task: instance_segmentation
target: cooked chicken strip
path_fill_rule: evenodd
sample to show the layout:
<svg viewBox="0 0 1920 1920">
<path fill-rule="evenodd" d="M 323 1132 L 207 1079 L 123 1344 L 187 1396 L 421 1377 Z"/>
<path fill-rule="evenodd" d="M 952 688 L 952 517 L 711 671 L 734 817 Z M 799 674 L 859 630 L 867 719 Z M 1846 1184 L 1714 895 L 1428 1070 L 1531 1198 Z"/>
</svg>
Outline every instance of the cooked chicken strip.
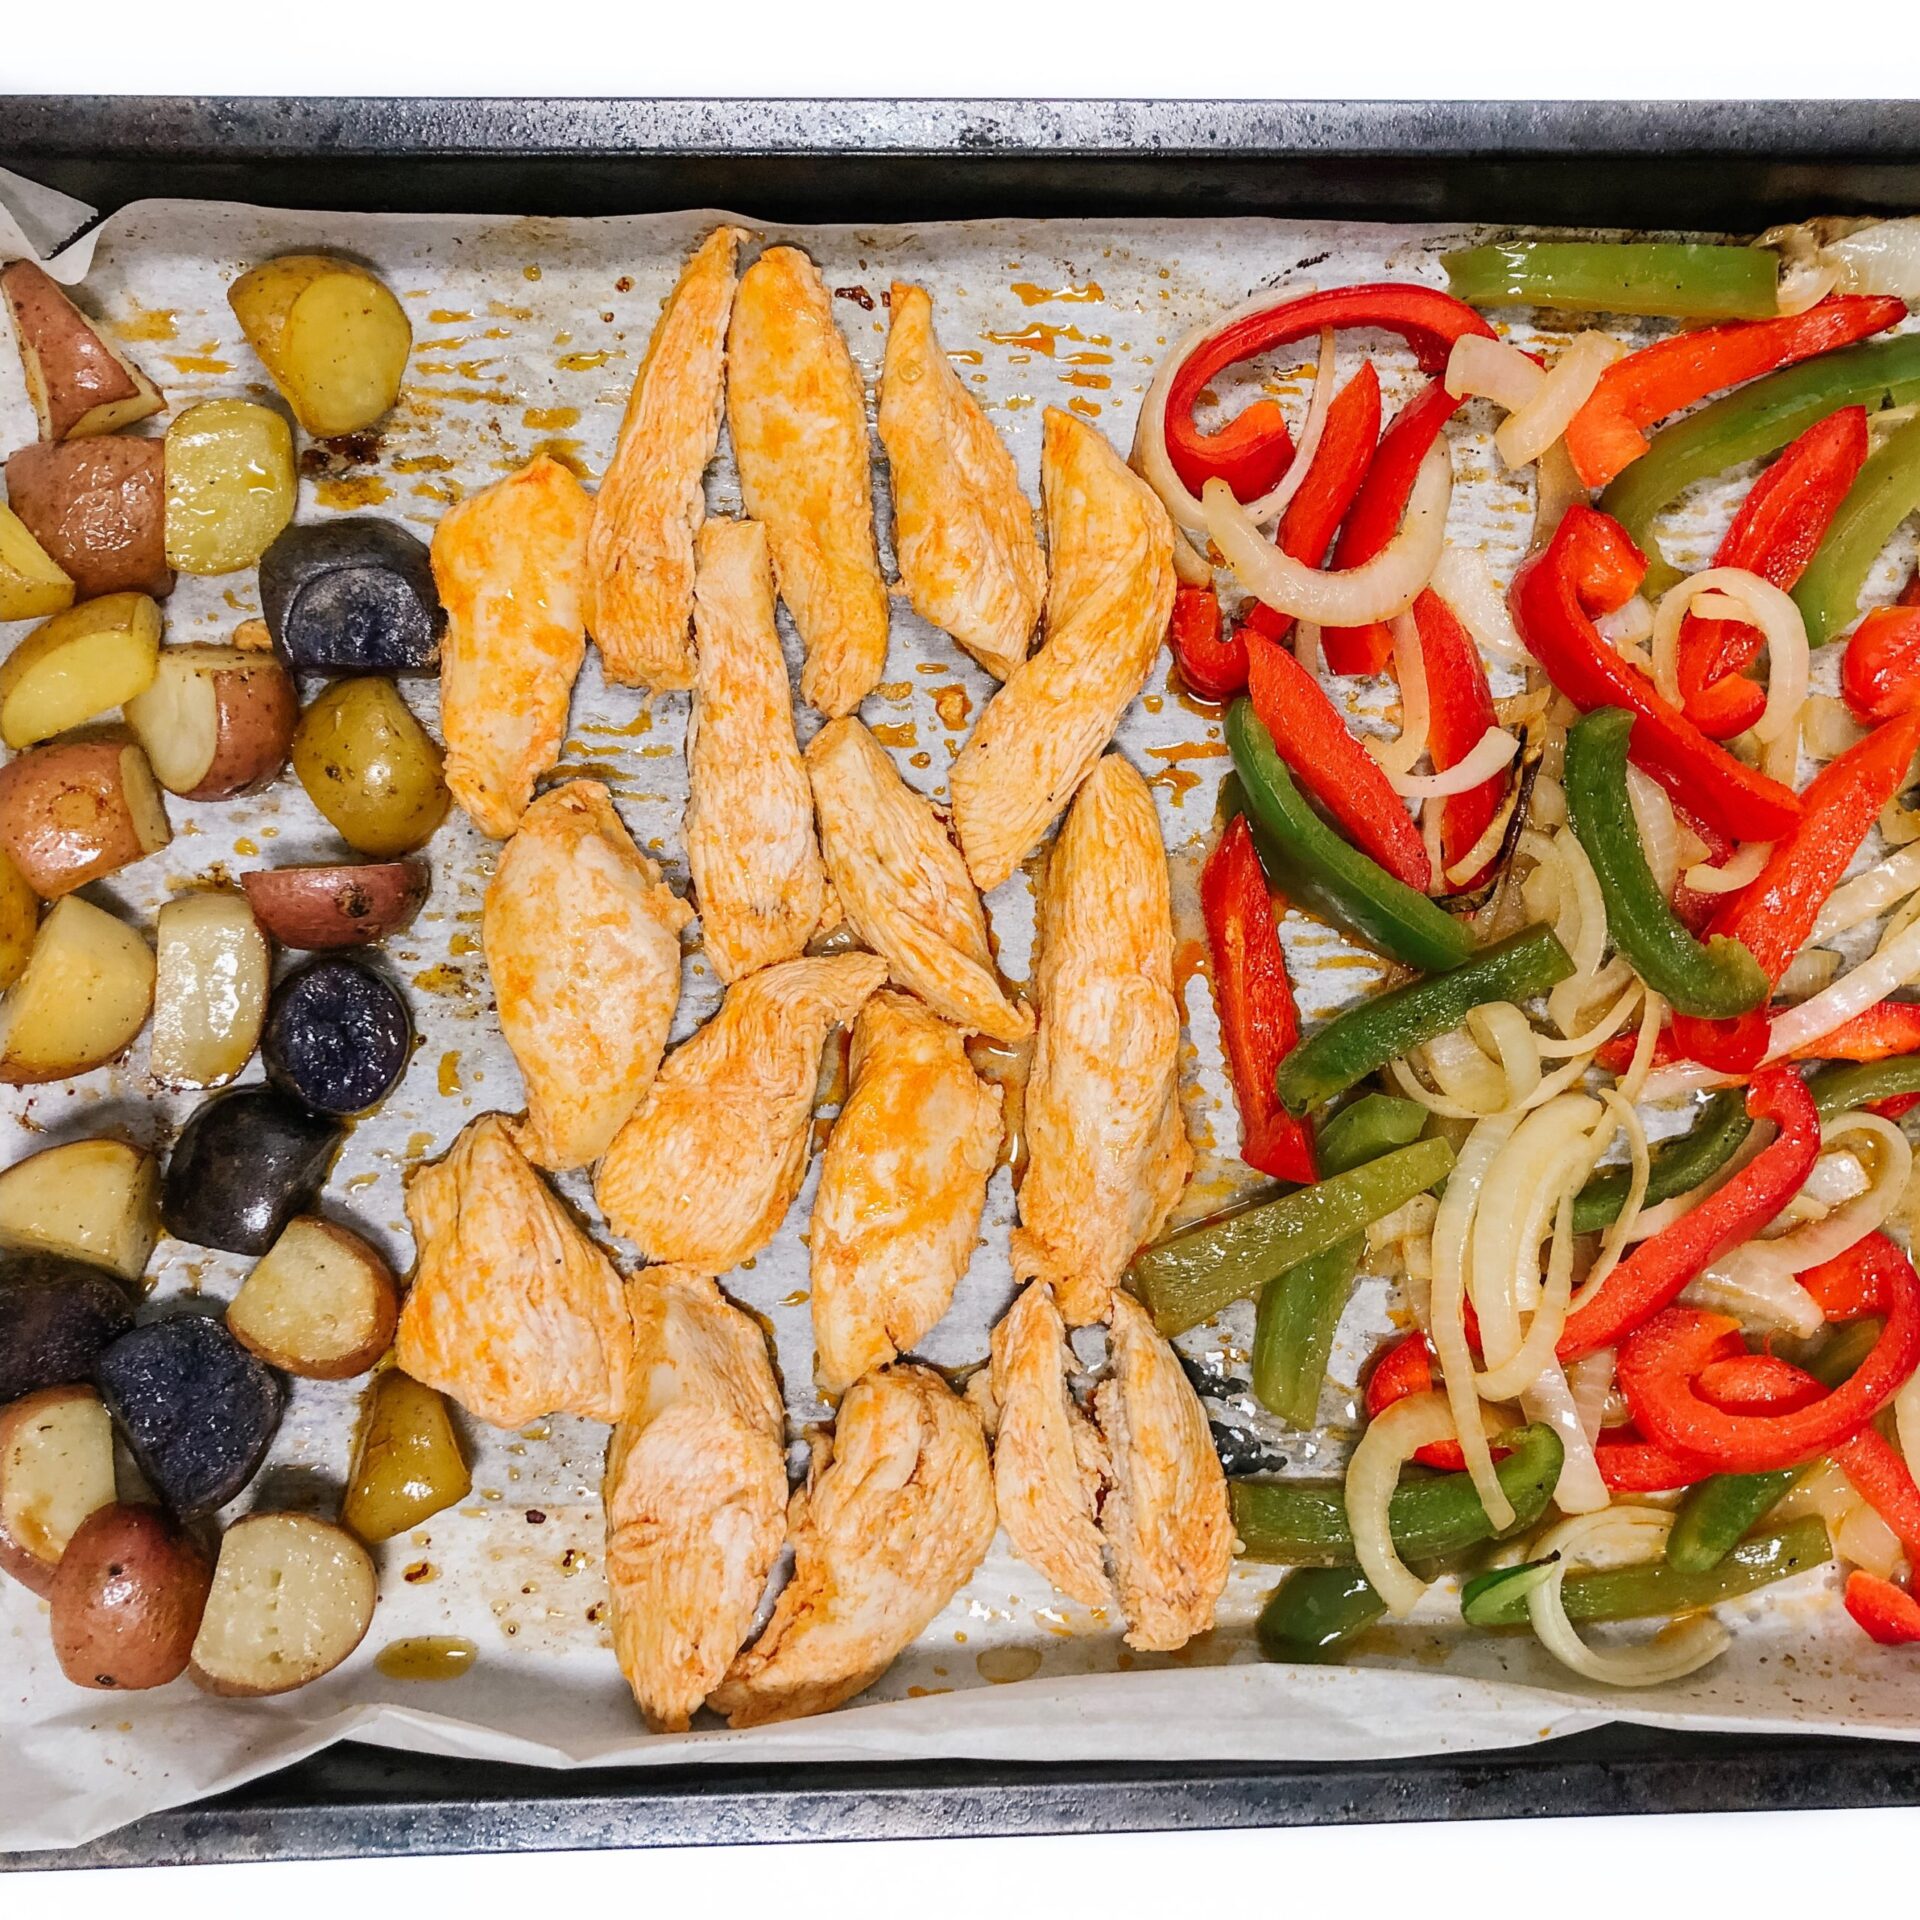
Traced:
<svg viewBox="0 0 1920 1920">
<path fill-rule="evenodd" d="M 692 1714 L 720 1681 L 746 1638 L 783 1541 L 787 1494 L 783 1406 L 762 1330 L 723 1295 L 713 1279 L 686 1267 L 663 1266 L 645 1270 L 628 1283 L 636 1337 L 635 1400 L 613 1431 L 603 1483 L 607 1573 L 615 1654 L 650 1728 L 684 1732 Z"/>
<path fill-rule="evenodd" d="M 976 1076 L 958 1031 L 906 994 L 882 990 L 866 1003 L 853 1030 L 850 1091 L 823 1154 L 821 1177 L 811 1216 L 811 1297 L 817 1382 L 824 1393 L 840 1394 L 863 1374 L 911 1349 L 942 1316 L 970 1262 L 1001 1135 L 1001 1094 Z"/>
<path fill-rule="evenodd" d="M 1094 1392 L 1095 1412 L 1111 1458 L 1112 1485 L 1100 1518 L 1127 1624 L 1126 1641 L 1141 1650 L 1171 1651 L 1214 1624 L 1216 1603 L 1227 1582 L 1233 1547 L 1226 1484 L 1201 1403 L 1170 1345 L 1154 1328 L 1150 1314 L 1125 1291 L 1115 1293 L 1109 1339 L 1111 1374 Z"/>
<path fill-rule="evenodd" d="M 633 1327 L 620 1276 L 519 1152 L 506 1117 L 488 1113 L 471 1122 L 442 1160 L 419 1168 L 409 1180 L 406 1204 L 417 1248 L 416 1270 L 399 1320 L 395 1362 L 415 1379 L 445 1392 L 480 1419 L 508 1429 L 553 1412 L 611 1421 L 625 1411 L 635 1383 Z"/>
<path fill-rule="evenodd" d="M 828 870 L 838 900 L 856 933 L 888 961 L 891 977 L 956 1024 L 1005 1041 L 1019 1040 L 1032 1030 L 1031 1012 L 1008 1001 L 994 972 L 985 915 L 962 858 L 928 801 L 903 782 L 891 758 L 857 718 L 829 722 L 813 740 L 806 756 Z"/>
<path fill-rule="evenodd" d="M 633 843 L 600 782 L 579 779 L 549 791 L 537 800 L 503 853 L 485 898 L 481 936 L 503 1033 L 521 1068 L 529 1109 L 520 1144 L 537 1164 L 563 1171 L 597 1160 L 651 1085 L 678 1004 L 681 973 L 679 934 L 692 914 Z"/>
<path fill-rule="evenodd" d="M 696 679 L 686 741 L 690 794 L 683 831 L 707 954 L 723 983 L 800 954 L 821 918 L 826 879 L 815 837 L 812 797 L 793 726 L 791 688 L 777 633 L 765 531 L 756 521 L 715 520 L 699 533 L 695 597 Z"/>
<path fill-rule="evenodd" d="M 721 416 L 726 333 L 736 285 L 735 255 L 747 235 L 738 227 L 722 226 L 709 235 L 688 261 L 657 322 L 629 399 L 614 456 L 597 495 L 587 553 L 590 625 L 611 680 L 664 690 L 688 688 L 694 679 L 688 633 L 695 574 L 694 540 L 704 513 L 702 477 L 715 452 Z"/>
<path fill-rule="evenodd" d="M 1049 1285 L 1042 1280 L 1022 1289 L 992 1335 L 991 1394 L 997 1411 L 992 1454 L 997 1508 L 1015 1551 L 1066 1595 L 1091 1607 L 1111 1604 L 1114 1597 L 1105 1569 L 1097 1515 L 1109 1472 L 1106 1451 L 1096 1428 L 1074 1402 L 1066 1378 L 1071 1358 L 1061 1317 Z"/>
<path fill-rule="evenodd" d="M 716 1015 L 665 1060 L 644 1103 L 621 1130 L 599 1166 L 596 1198 L 614 1231 L 637 1243 L 653 1259 L 685 1262 L 708 1272 L 725 1272 L 763 1249 L 777 1230 L 803 1179 L 808 1155 L 809 1124 L 824 1043 L 833 1026 L 850 1024 L 885 977 L 885 963 L 870 954 L 792 960 L 759 972 L 732 986 Z"/>
<path fill-rule="evenodd" d="M 933 326 L 931 297 L 920 287 L 894 282 L 877 422 L 892 472 L 896 549 L 902 581 L 915 612 L 952 636 L 998 679 L 1005 680 L 1025 656 L 1045 592 L 1046 570 L 1033 527 L 1032 511 L 1010 454 L 942 351 Z"/>
<path fill-rule="evenodd" d="M 832 1441 L 819 1443 L 807 1484 L 792 1500 L 789 1521 L 795 1568 L 761 1637 L 741 1655 L 709 1703 L 739 1728 L 830 1710 L 872 1685 L 970 1577 L 991 1544 L 995 1523 L 991 1471 L 978 1417 L 936 1375 L 919 1367 L 895 1366 L 863 1377 L 842 1401 Z"/>
<path fill-rule="evenodd" d="M 432 571 L 448 617 L 441 667 L 442 728 L 446 744 L 445 778 L 455 799 L 482 832 L 498 840 L 512 833 L 528 807 L 536 778 L 554 763 L 565 734 L 572 687 L 585 652 L 582 600 L 587 532 L 593 504 L 572 474 L 544 455 L 516 473 L 453 507 L 438 523 L 431 545 Z"/>
<path fill-rule="evenodd" d="M 1049 408 L 1044 421 L 1042 484 L 1051 566 L 1044 642 L 995 695 L 953 765 L 950 781 L 955 823 L 975 884 L 985 894 L 1006 880 L 1041 839 L 1104 751 L 1126 707 L 1140 690 L 1166 631 L 1175 592 L 1172 525 L 1158 499 L 1097 431 L 1065 412 Z"/>
<path fill-rule="evenodd" d="M 1115 1283 L 1136 1250 L 1158 1231 L 1183 1189 L 1193 1164 L 1179 1102 L 1177 1063 L 1181 1015 L 1174 991 L 1168 867 L 1152 798 L 1142 777 L 1118 754 L 1101 759 L 1078 795 L 1050 855 L 1040 902 L 1040 952 L 1035 974 L 1038 1028 L 1023 1117 L 1030 1162 L 1019 1195 L 1021 1221 L 1010 1246 L 1017 1278 L 1048 1278 L 1071 1325 L 1104 1319 Z"/>
<path fill-rule="evenodd" d="M 742 275 L 728 336 L 727 411 L 746 511 L 766 525 L 778 585 L 807 651 L 801 693 L 815 707 L 834 718 L 851 711 L 879 680 L 886 658 L 889 613 L 874 537 L 869 449 L 863 382 L 833 318 L 831 299 L 812 260 L 792 247 L 775 247 L 762 254 Z"/>
</svg>

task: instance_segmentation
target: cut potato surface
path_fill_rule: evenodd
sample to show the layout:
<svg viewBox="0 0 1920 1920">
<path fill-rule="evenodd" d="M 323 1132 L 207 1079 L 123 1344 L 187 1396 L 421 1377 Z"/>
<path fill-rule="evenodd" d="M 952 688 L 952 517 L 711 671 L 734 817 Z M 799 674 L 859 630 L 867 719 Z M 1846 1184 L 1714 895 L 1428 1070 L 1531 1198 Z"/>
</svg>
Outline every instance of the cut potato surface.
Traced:
<svg viewBox="0 0 1920 1920">
<path fill-rule="evenodd" d="M 70 1539 L 87 1517 L 116 1499 L 113 1430 L 105 1406 L 91 1387 L 77 1385 L 47 1388 L 0 1410 L 0 1568 L 44 1597 Z"/>
<path fill-rule="evenodd" d="M 9 748 L 26 748 L 120 707 L 141 693 L 154 680 L 162 622 L 158 604 L 147 594 L 129 592 L 103 596 L 58 613 L 26 636 L 0 666 L 0 738 Z"/>
<path fill-rule="evenodd" d="M 243 275 L 229 290 L 229 302 L 256 353 L 306 429 L 317 436 L 340 435 L 371 426 L 389 410 L 397 396 L 411 346 L 411 327 L 399 302 L 375 274 L 351 262 L 321 254 L 295 254 L 269 261 Z"/>
<path fill-rule="evenodd" d="M 0 270 L 0 287 L 13 321 L 29 396 L 38 420 L 41 439 L 54 441 L 109 434 L 163 409 L 164 396 L 43 269 L 33 262 L 18 259 Z"/>
<path fill-rule="evenodd" d="M 52 560 L 11 508 L 0 504 L 0 621 L 45 618 L 72 605 L 75 593 L 74 581 Z"/>
<path fill-rule="evenodd" d="M 0 1007 L 0 1083 L 25 1084 L 69 1077 L 110 1061 L 130 1045 L 144 1024 L 153 1000 L 155 965 L 153 952 L 138 932 L 88 902 L 70 896 L 57 902 L 40 926 L 27 967 Z"/>
<path fill-rule="evenodd" d="M 304 1686 L 332 1671 L 356 1650 L 371 1624 L 377 1586 L 374 1566 L 364 1547 L 342 1528 L 299 1514 L 251 1514 L 229 1529 L 222 1541 L 212 1589 L 191 1651 L 191 1675 L 198 1685 L 218 1695 L 253 1697 L 276 1694 Z"/>
<path fill-rule="evenodd" d="M 270 950 L 243 893 L 210 892 L 177 897 L 162 907 L 157 920 L 157 968 L 151 1061 L 155 1076 L 174 1085 L 205 1088 L 220 1085 L 239 1074 L 253 1054 L 264 1021 L 271 970 Z"/>
<path fill-rule="evenodd" d="M 37 930 L 41 901 L 9 854 L 0 848 L 0 991 L 11 987 L 25 970 Z"/>
<path fill-rule="evenodd" d="M 274 655 L 231 646 L 196 644 L 162 649 L 149 687 L 126 706 L 126 720 L 146 752 L 161 786 L 183 797 L 204 800 L 228 799 L 270 785 L 285 764 L 298 718 L 298 696 L 290 673 Z"/>
<path fill-rule="evenodd" d="M 165 542 L 168 565 L 192 575 L 218 575 L 253 565 L 292 519 L 297 498 L 292 433 L 281 414 L 254 402 L 226 399 L 204 402 L 187 409 L 170 425 L 165 441 Z"/>
<path fill-rule="evenodd" d="M 32 888 L 43 898 L 57 899 L 167 845 L 172 835 L 160 793 L 145 753 L 139 747 L 112 740 L 57 741 L 30 750 L 0 770 L 0 844 Z"/>
<path fill-rule="evenodd" d="M 237 1339 L 260 1358 L 293 1374 L 316 1379 L 343 1379 L 366 1371 L 391 1345 L 398 1314 L 398 1286 L 391 1269 L 375 1249 L 353 1232 L 317 1217 L 305 1216 L 292 1220 L 243 1283 L 227 1314 L 227 1324 Z"/>
<path fill-rule="evenodd" d="M 55 1253 L 110 1270 L 130 1282 L 141 1279 L 159 1232 L 160 1169 L 154 1155 L 121 1139 L 97 1138 L 67 1142 L 41 1150 L 0 1172 L 0 1247 Z"/>
</svg>

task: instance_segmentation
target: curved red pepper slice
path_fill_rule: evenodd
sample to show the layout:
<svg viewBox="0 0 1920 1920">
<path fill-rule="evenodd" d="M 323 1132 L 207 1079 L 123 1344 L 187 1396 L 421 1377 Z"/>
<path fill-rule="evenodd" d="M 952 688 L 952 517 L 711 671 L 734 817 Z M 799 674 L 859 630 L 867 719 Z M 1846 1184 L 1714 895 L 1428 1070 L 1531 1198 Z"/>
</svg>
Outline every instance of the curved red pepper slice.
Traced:
<svg viewBox="0 0 1920 1920">
<path fill-rule="evenodd" d="M 1715 554 L 1713 566 L 1745 569 L 1783 590 L 1793 587 L 1807 566 L 1868 453 L 1867 415 L 1863 405 L 1838 411 L 1807 430 L 1754 483 Z M 1740 621 L 1710 620 L 1688 613 L 1676 641 L 1676 669 L 1684 711 L 1713 739 L 1726 739 L 1751 727 L 1765 708 L 1765 689 L 1743 676 L 1764 644 L 1760 629 Z"/>
<path fill-rule="evenodd" d="M 1370 1420 L 1398 1401 L 1433 1389 L 1435 1383 L 1432 1350 L 1424 1333 L 1414 1332 L 1387 1350 L 1371 1373 L 1365 1392 L 1365 1406 Z M 1415 1463 L 1441 1471 L 1466 1471 L 1464 1451 L 1456 1439 L 1425 1444 L 1411 1456 Z M 1506 1450 L 1497 1446 L 1490 1450 L 1495 1461 L 1506 1457 Z"/>
<path fill-rule="evenodd" d="M 1870 1424 L 1834 1452 L 1833 1456 L 1855 1488 L 1901 1542 L 1911 1563 L 1920 1568 L 1920 1490 L 1902 1455 Z"/>
<path fill-rule="evenodd" d="M 1493 328 L 1472 308 L 1435 288 L 1409 283 L 1378 283 L 1308 293 L 1241 316 L 1202 342 L 1181 366 L 1167 392 L 1164 432 L 1170 462 L 1184 485 L 1198 497 L 1207 478 L 1224 478 L 1241 501 L 1252 501 L 1278 481 L 1293 456 L 1279 407 L 1270 400 L 1256 400 L 1220 430 L 1202 432 L 1191 416 L 1200 394 L 1226 367 L 1332 328 L 1335 332 L 1375 327 L 1406 339 L 1423 371 L 1442 371 L 1455 341 L 1467 333 L 1493 337 Z"/>
<path fill-rule="evenodd" d="M 1662 1311 L 1713 1261 L 1762 1230 L 1800 1189 L 1819 1154 L 1821 1127 L 1817 1109 L 1797 1071 L 1778 1066 L 1761 1071 L 1749 1088 L 1746 1105 L 1751 1118 L 1776 1122 L 1779 1134 L 1724 1185 L 1661 1232 L 1640 1243 L 1569 1316 L 1555 1351 L 1564 1364 L 1611 1345 Z"/>
<path fill-rule="evenodd" d="M 1244 688 L 1247 676 L 1247 650 L 1239 634 L 1222 638 L 1222 614 L 1214 587 L 1178 586 L 1169 625 L 1168 639 L 1180 677 L 1194 697 L 1203 701 L 1225 703 Z"/>
<path fill-rule="evenodd" d="M 1424 590 L 1413 605 L 1429 699 L 1429 753 L 1436 770 L 1444 771 L 1460 763 L 1498 721 L 1479 649 L 1446 603 L 1430 590 Z M 1451 871 L 1479 842 L 1502 807 L 1510 775 L 1503 772 L 1464 792 L 1443 798 L 1439 829 L 1443 891 L 1464 890 L 1478 885 L 1495 864 L 1497 853 L 1472 874 L 1456 879 Z"/>
<path fill-rule="evenodd" d="M 1857 1568 L 1848 1575 L 1843 1598 L 1847 1612 L 1864 1631 L 1880 1645 L 1899 1646 L 1920 1643 L 1920 1600 L 1891 1582 Z"/>
<path fill-rule="evenodd" d="M 1875 724 L 1920 707 L 1920 606 L 1904 605 L 1874 609 L 1848 639 L 1841 670 L 1841 692 L 1846 705 L 1862 724 Z"/>
</svg>

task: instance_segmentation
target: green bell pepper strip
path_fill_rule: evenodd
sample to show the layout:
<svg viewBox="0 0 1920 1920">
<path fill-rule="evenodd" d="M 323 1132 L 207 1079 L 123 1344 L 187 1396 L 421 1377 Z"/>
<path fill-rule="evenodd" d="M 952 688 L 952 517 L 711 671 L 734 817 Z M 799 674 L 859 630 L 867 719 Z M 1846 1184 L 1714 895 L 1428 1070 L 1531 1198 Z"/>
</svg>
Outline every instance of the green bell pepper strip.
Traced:
<svg viewBox="0 0 1920 1920">
<path fill-rule="evenodd" d="M 1798 1467 L 1763 1473 L 1716 1475 L 1689 1489 L 1678 1509 L 1666 1549 L 1666 1564 L 1682 1573 L 1704 1573 L 1718 1566 L 1757 1523 L 1778 1503 L 1799 1475 Z"/>
<path fill-rule="evenodd" d="M 1353 1234 L 1327 1250 L 1276 1275 L 1260 1293 L 1250 1370 L 1252 1390 L 1261 1404 L 1294 1427 L 1314 1427 L 1330 1350 L 1364 1251 L 1364 1234 Z M 1316 1147 L 1323 1178 L 1343 1173 L 1417 1141 L 1427 1118 L 1426 1110 L 1413 1101 L 1373 1093 L 1345 1107 L 1319 1130 Z"/>
<path fill-rule="evenodd" d="M 1229 1483 L 1232 1523 L 1249 1560 L 1298 1566 L 1346 1566 L 1355 1560 L 1342 1481 L 1240 1479 Z M 1390 1498 L 1389 1525 L 1395 1548 L 1408 1561 L 1440 1560 L 1496 1535 L 1468 1475 L 1462 1472 L 1405 1479 Z M 1535 1425 L 1513 1430 L 1498 1442 L 1509 1451 L 1494 1469 L 1517 1517 L 1508 1533 L 1524 1531 L 1543 1515 L 1559 1477 L 1565 1451 L 1557 1434 L 1550 1427 Z"/>
<path fill-rule="evenodd" d="M 1705 1571 L 1684 1571 L 1665 1561 L 1575 1574 L 1564 1579 L 1560 1594 L 1569 1619 L 1579 1622 L 1621 1621 L 1672 1616 L 1701 1611 L 1830 1561 L 1833 1551 L 1823 1522 L 1815 1515 L 1741 1542 L 1717 1565 Z M 1498 1570 L 1470 1581 L 1462 1591 L 1462 1615 L 1476 1627 L 1507 1627 L 1528 1625 L 1527 1594 L 1540 1584 L 1549 1563 L 1535 1562 L 1522 1567 Z"/>
<path fill-rule="evenodd" d="M 1322 1105 L 1390 1061 L 1460 1025 L 1474 1008 L 1493 1002 L 1519 1001 L 1544 992 L 1573 973 L 1573 962 L 1551 929 L 1536 925 L 1480 951 L 1452 972 L 1397 987 L 1338 1015 L 1284 1058 L 1275 1077 L 1281 1103 L 1297 1115 Z"/>
<path fill-rule="evenodd" d="M 1474 951 L 1471 931 L 1426 897 L 1393 876 L 1331 829 L 1305 800 L 1248 699 L 1241 698 L 1229 708 L 1224 730 L 1238 780 L 1235 791 L 1222 796 L 1229 808 L 1238 796 L 1256 829 L 1256 840 L 1270 876 L 1292 901 L 1316 913 L 1388 957 L 1424 972 L 1442 972 L 1460 965 Z"/>
<path fill-rule="evenodd" d="M 1453 296 L 1475 307 L 1514 305 L 1696 319 L 1766 318 L 1778 314 L 1778 257 L 1769 251 L 1742 246 L 1681 243 L 1517 242 L 1479 246 L 1441 256 Z"/>
<path fill-rule="evenodd" d="M 1810 1076 L 1807 1083 L 1822 1121 L 1829 1120 L 1844 1111 L 1899 1096 L 1920 1093 L 1920 1054 L 1910 1054 L 1868 1063 L 1831 1065 Z"/>
<path fill-rule="evenodd" d="M 1849 629 L 1860 615 L 1859 598 L 1871 569 L 1897 528 L 1920 504 L 1920 419 L 1904 424 L 1866 461 L 1837 511 L 1820 546 L 1791 594 L 1804 616 L 1809 646 L 1822 646 Z"/>
<path fill-rule="evenodd" d="M 1640 591 L 1654 601 L 1682 577 L 1653 541 L 1653 521 L 1689 486 L 1744 462 L 1778 451 L 1815 423 L 1847 405 L 1864 404 L 1871 410 L 1920 399 L 1920 333 L 1864 344 L 1818 357 L 1755 380 L 1655 434 L 1646 454 L 1626 468 L 1604 491 L 1598 505 L 1619 522 L 1650 563 Z"/>
<path fill-rule="evenodd" d="M 1570 824 L 1598 879 L 1612 942 L 1646 984 L 1663 995 L 1678 1013 L 1716 1019 L 1730 1018 L 1759 1006 L 1770 994 L 1769 978 L 1752 952 L 1737 940 L 1721 934 L 1700 942 L 1675 914 L 1648 863 L 1626 784 L 1629 740 L 1636 716 L 1616 706 L 1592 709 L 1571 728 L 1565 742 L 1564 780 Z"/>
<path fill-rule="evenodd" d="M 1355 1566 L 1301 1568 L 1289 1574 L 1277 1585 L 1263 1607 L 1256 1624 L 1256 1636 L 1262 1655 L 1271 1662 L 1316 1663 L 1337 1660 L 1349 1644 L 1362 1632 L 1384 1616 L 1387 1607 L 1365 1575 Z"/>
<path fill-rule="evenodd" d="M 1454 1150 L 1442 1139 L 1425 1139 L 1315 1184 L 1193 1225 L 1135 1256 L 1127 1283 L 1150 1310 L 1160 1331 L 1169 1338 L 1203 1323 L 1237 1299 L 1253 1297 L 1278 1274 L 1331 1249 L 1442 1180 L 1454 1165 Z"/>
<path fill-rule="evenodd" d="M 1744 1089 L 1719 1091 L 1708 1100 L 1691 1130 L 1661 1143 L 1650 1155 L 1649 1179 L 1643 1203 L 1647 1208 L 1703 1184 L 1725 1165 L 1748 1136 L 1752 1123 L 1745 1113 Z M 1630 1169 L 1621 1165 L 1593 1174 L 1574 1199 L 1573 1226 L 1576 1233 L 1600 1232 L 1615 1221 L 1626 1201 L 1631 1179 Z"/>
</svg>

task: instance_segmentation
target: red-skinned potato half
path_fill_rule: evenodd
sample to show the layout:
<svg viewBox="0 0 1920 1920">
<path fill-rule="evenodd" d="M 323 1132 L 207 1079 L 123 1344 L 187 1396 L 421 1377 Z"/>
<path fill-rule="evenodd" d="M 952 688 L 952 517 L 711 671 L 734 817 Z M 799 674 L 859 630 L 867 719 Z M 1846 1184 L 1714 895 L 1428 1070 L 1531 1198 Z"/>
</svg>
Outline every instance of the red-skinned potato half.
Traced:
<svg viewBox="0 0 1920 1920">
<path fill-rule="evenodd" d="M 91 1515 L 116 1498 L 113 1432 L 105 1407 L 91 1386 L 71 1385 L 45 1388 L 0 1409 L 0 1569 L 44 1598 L 49 1592 L 70 1538 Z"/>
<path fill-rule="evenodd" d="M 81 1524 L 68 1542 L 49 1592 L 53 1648 L 65 1675 L 76 1686 L 102 1690 L 142 1690 L 165 1685 L 185 1672 L 211 1588 L 212 1572 L 201 1550 L 179 1525 L 157 1507 L 114 1504 L 99 1509 Z"/>
<path fill-rule="evenodd" d="M 270 784 L 284 767 L 299 714 L 293 679 L 278 657 L 229 645 L 192 644 L 162 649 L 151 683 L 125 706 L 126 721 L 146 752 L 157 778 L 168 791 L 193 800 L 222 800 L 254 792 Z"/>
<path fill-rule="evenodd" d="M 51 900 L 64 896 L 168 845 L 172 831 L 147 757 L 140 747 L 112 739 L 56 741 L 24 752 L 0 770 L 0 844 L 38 896 Z"/>
<path fill-rule="evenodd" d="M 0 270 L 0 289 L 12 319 L 28 391 L 44 441 L 60 441 L 109 434 L 164 409 L 164 395 L 36 263 L 18 259 Z"/>
<path fill-rule="evenodd" d="M 9 506 L 49 560 L 72 581 L 76 597 L 83 600 L 115 592 L 138 590 L 161 598 L 171 592 L 175 580 L 165 550 L 164 450 L 162 441 L 117 435 L 104 438 L 37 444 L 13 453 L 5 463 Z"/>
<path fill-rule="evenodd" d="M 240 880 L 260 924 L 280 945 L 301 950 L 325 950 L 369 945 L 408 925 L 427 896 L 431 878 L 425 861 L 407 859 L 351 865 L 285 867 L 243 874 Z"/>
</svg>

